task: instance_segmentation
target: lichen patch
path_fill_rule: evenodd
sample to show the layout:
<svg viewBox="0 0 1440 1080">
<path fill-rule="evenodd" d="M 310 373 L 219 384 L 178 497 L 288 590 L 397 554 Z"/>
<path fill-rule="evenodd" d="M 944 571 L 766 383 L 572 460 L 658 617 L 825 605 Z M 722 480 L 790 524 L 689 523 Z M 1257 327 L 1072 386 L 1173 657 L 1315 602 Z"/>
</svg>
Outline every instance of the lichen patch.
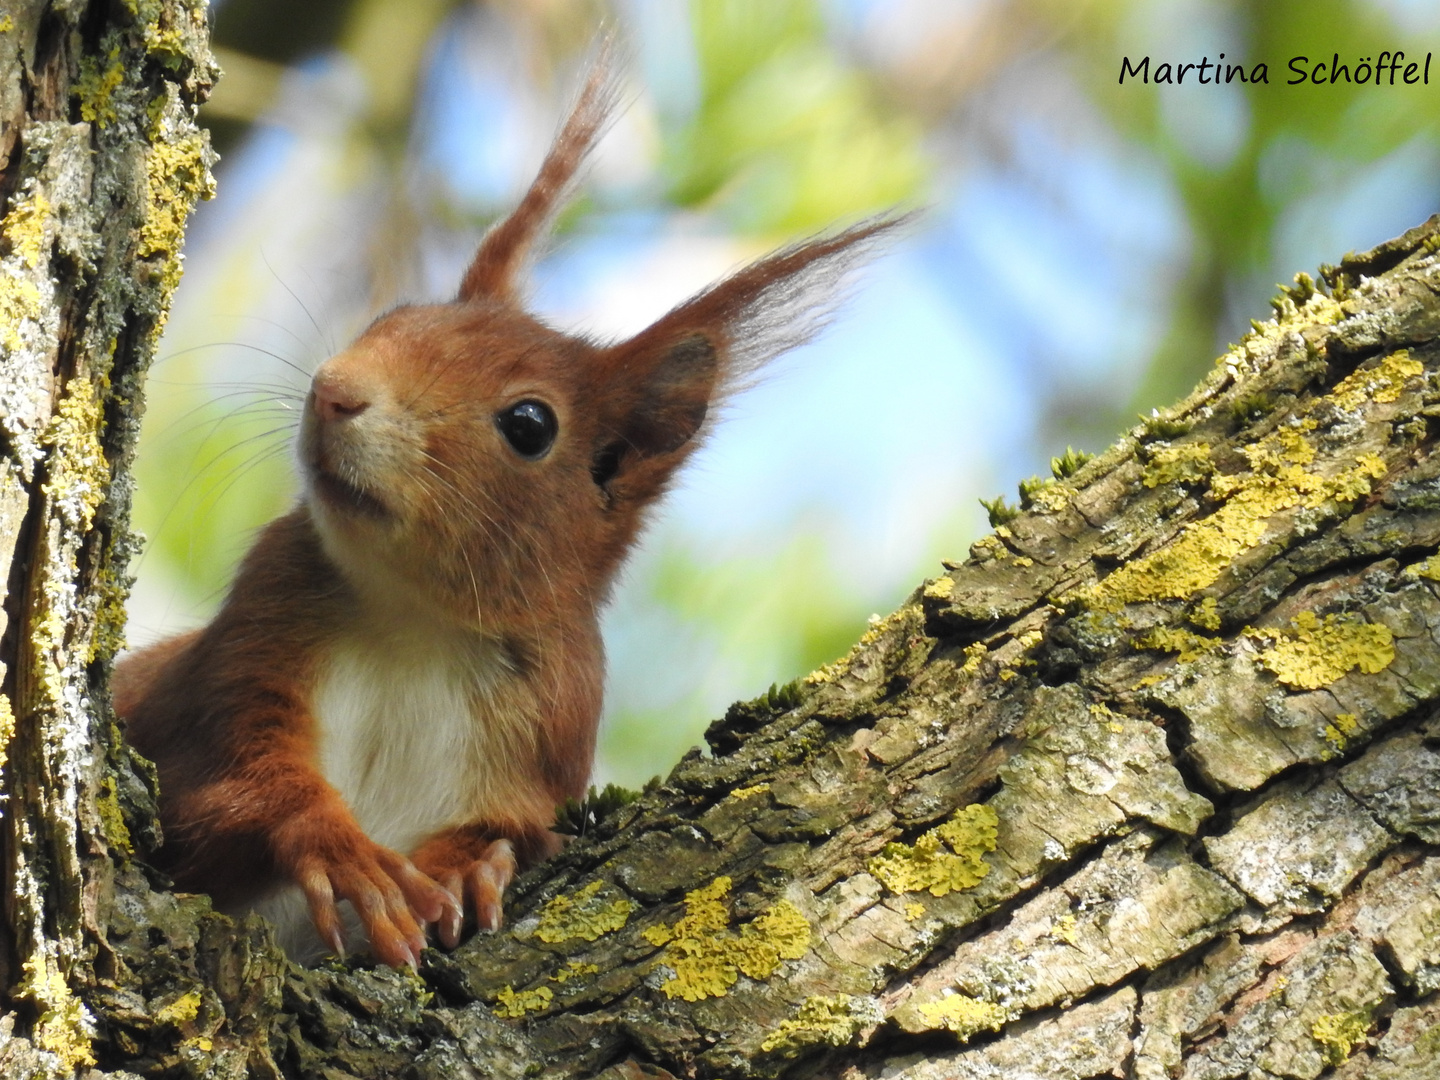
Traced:
<svg viewBox="0 0 1440 1080">
<path fill-rule="evenodd" d="M 984 854 L 995 850 L 998 818 L 994 810 L 984 804 L 973 804 L 956 811 L 950 820 L 924 833 L 911 845 L 891 843 L 869 861 L 870 873 L 896 894 L 927 891 L 936 898 L 976 886 L 991 869 L 983 859 Z"/>
<path fill-rule="evenodd" d="M 1272 647 L 1260 653 L 1260 662 L 1277 676 L 1281 682 L 1292 689 L 1313 690 L 1329 685 L 1357 667 L 1364 673 L 1373 674 L 1385 669 L 1394 659 L 1393 635 L 1386 625 L 1367 622 L 1355 615 L 1327 615 L 1322 622 L 1313 611 L 1299 613 L 1292 623 L 1293 629 Z"/>
<path fill-rule="evenodd" d="M 603 882 L 596 880 L 572 895 L 561 894 L 552 899 L 541 912 L 535 934 L 541 941 L 554 944 L 574 939 L 594 941 L 603 935 L 625 927 L 633 908 L 632 902 L 626 897 L 602 895 Z"/>
<path fill-rule="evenodd" d="M 1402 349 L 1385 357 L 1374 367 L 1357 370 L 1340 382 L 1331 393 L 1331 398 L 1341 409 L 1352 410 L 1360 408 L 1369 402 L 1390 403 L 1398 399 L 1407 380 L 1423 374 L 1424 365 L 1410 357 L 1408 350 Z"/>
<path fill-rule="evenodd" d="M 659 987 L 668 997 L 694 1001 L 726 995 L 742 974 L 757 980 L 767 979 L 779 969 L 781 961 L 799 959 L 809 948 L 812 929 L 802 913 L 790 902 L 782 899 L 737 931 L 731 927 L 727 901 L 733 881 L 722 875 L 707 886 L 687 894 L 685 902 L 686 914 L 673 925 L 654 925 L 641 933 L 649 944 L 666 947 L 657 963 L 673 972 Z"/>
<path fill-rule="evenodd" d="M 541 986 L 530 990 L 516 991 L 507 984 L 498 993 L 492 1009 L 498 1016 L 508 1019 L 519 1019 L 528 1013 L 541 1011 L 549 1007 L 555 994 L 547 987 Z"/>
<path fill-rule="evenodd" d="M 1010 1011 L 999 1005 L 956 993 L 918 1006 L 918 1012 L 930 1028 L 938 1030 L 942 1029 L 954 1032 L 962 1043 L 981 1032 L 997 1030 L 1010 1019 Z"/>
<path fill-rule="evenodd" d="M 870 999 L 858 998 L 845 994 L 830 996 L 813 995 L 802 1002 L 793 1018 L 783 1020 L 761 1044 L 762 1051 L 768 1052 L 778 1049 L 822 1043 L 837 1047 L 847 1045 L 862 1027 L 880 1019 L 878 1007 Z"/>
</svg>

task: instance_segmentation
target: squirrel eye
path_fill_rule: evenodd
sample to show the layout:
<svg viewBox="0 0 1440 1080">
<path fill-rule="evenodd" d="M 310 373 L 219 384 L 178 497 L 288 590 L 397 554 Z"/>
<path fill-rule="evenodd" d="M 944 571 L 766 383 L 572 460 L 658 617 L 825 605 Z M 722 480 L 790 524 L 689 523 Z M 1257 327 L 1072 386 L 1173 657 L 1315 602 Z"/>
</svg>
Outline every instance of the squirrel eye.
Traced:
<svg viewBox="0 0 1440 1080">
<path fill-rule="evenodd" d="M 514 450 L 522 457 L 533 460 L 543 457 L 552 446 L 558 432 L 558 423 L 552 410 L 544 403 L 534 400 L 524 400 L 496 414 L 496 423 L 501 433 Z"/>
</svg>

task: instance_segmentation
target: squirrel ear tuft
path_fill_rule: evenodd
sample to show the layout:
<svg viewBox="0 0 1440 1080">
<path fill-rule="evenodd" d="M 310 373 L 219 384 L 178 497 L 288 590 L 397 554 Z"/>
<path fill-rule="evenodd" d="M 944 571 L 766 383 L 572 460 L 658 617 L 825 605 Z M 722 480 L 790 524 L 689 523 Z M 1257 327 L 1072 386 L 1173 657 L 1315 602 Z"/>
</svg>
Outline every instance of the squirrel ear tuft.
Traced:
<svg viewBox="0 0 1440 1080">
<path fill-rule="evenodd" d="M 457 298 L 461 302 L 484 298 L 512 304 L 517 298 L 517 281 L 538 239 L 543 235 L 567 197 L 580 166 L 603 133 L 614 112 L 619 86 L 614 70 L 614 38 L 602 38 L 585 85 L 529 189 L 516 208 L 488 231 L 462 280 Z"/>
</svg>

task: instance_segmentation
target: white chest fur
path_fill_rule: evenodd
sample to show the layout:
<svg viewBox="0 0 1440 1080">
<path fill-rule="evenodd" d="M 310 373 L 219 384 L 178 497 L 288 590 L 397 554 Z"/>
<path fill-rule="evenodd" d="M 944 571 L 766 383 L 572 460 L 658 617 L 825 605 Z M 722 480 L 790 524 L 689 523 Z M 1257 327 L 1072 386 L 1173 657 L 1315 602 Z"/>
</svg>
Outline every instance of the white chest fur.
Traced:
<svg viewBox="0 0 1440 1080">
<path fill-rule="evenodd" d="M 326 780 L 340 792 L 364 832 L 377 842 L 406 854 L 439 830 L 504 813 L 532 795 L 525 782 L 536 753 L 535 718 L 519 705 L 515 675 L 500 648 L 481 639 L 445 637 L 413 626 L 404 630 L 359 632 L 341 639 L 322 661 L 310 704 L 317 724 L 317 763 Z M 308 964 L 325 952 L 311 924 L 304 898 L 295 886 L 284 886 L 251 906 L 276 924 L 279 941 L 293 959 Z M 353 945 L 364 939 L 351 912 L 346 933 Z"/>
<path fill-rule="evenodd" d="M 339 641 L 320 669 L 311 703 L 318 726 L 318 764 L 327 781 L 340 792 L 363 830 L 375 841 L 407 854 L 433 832 L 484 816 L 487 809 L 502 807 L 513 776 L 534 756 L 533 720 L 505 706 L 499 685 L 514 678 L 497 646 L 472 637 L 457 641 L 412 628 L 405 632 L 360 634 Z"/>
</svg>

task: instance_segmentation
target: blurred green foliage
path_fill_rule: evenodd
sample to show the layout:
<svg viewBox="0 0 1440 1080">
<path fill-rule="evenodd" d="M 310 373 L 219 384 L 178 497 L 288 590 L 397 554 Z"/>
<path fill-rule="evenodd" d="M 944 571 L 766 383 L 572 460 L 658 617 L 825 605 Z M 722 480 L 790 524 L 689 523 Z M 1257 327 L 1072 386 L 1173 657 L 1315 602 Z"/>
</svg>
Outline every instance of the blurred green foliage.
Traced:
<svg viewBox="0 0 1440 1080">
<path fill-rule="evenodd" d="M 914 201 L 923 189 L 928 167 L 921 146 L 924 131 L 918 120 L 882 103 L 871 78 L 837 53 L 816 0 L 740 0 L 726 3 L 698 2 L 691 9 L 701 92 L 700 104 L 691 121 L 668 137 L 664 156 L 666 170 L 673 178 L 667 194 L 677 206 L 716 206 L 741 230 L 772 235 L 814 231 L 846 219 Z"/>
</svg>

